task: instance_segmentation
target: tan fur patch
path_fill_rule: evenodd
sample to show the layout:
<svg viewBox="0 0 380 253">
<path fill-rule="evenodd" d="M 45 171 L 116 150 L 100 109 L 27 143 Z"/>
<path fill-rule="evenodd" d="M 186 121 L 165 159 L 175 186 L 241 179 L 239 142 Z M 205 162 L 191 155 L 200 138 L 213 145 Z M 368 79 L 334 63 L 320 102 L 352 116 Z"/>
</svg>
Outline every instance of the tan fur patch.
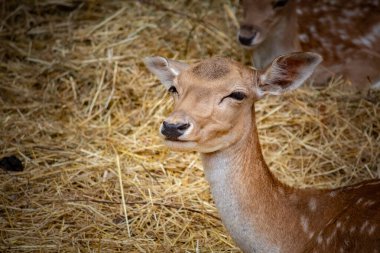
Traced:
<svg viewBox="0 0 380 253">
<path fill-rule="evenodd" d="M 192 71 L 197 77 L 208 80 L 212 80 L 219 79 L 225 76 L 231 71 L 226 60 L 221 58 L 212 58 L 212 59 L 204 61 L 200 63 L 193 67 Z"/>
</svg>

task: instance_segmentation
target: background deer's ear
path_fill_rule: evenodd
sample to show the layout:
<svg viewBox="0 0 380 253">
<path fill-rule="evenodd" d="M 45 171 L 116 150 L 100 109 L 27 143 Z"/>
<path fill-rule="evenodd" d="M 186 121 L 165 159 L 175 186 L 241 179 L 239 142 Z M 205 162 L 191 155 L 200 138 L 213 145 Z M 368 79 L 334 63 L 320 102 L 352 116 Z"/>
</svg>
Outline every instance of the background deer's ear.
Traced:
<svg viewBox="0 0 380 253">
<path fill-rule="evenodd" d="M 173 81 L 175 77 L 179 75 L 181 71 L 185 70 L 189 66 L 186 64 L 181 62 L 165 59 L 167 58 L 156 56 L 158 57 L 147 57 L 143 60 L 146 66 L 151 72 L 157 76 L 166 89 L 168 89 L 173 85 Z"/>
<path fill-rule="evenodd" d="M 307 52 L 300 52 L 298 53 L 293 53 L 277 57 L 267 69 L 260 75 L 258 89 L 258 93 L 259 97 L 268 94 L 279 95 L 285 92 L 293 90 L 299 87 L 304 83 L 306 79 L 310 77 L 317 66 L 322 60 L 322 58 L 319 54 Z"/>
</svg>

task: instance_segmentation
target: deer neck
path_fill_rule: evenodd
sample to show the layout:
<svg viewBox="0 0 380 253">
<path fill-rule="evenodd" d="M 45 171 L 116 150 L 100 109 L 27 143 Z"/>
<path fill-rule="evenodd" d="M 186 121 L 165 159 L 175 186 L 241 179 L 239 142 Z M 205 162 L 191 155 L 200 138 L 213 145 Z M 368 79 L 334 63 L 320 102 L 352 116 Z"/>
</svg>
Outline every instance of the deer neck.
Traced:
<svg viewBox="0 0 380 253">
<path fill-rule="evenodd" d="M 265 68 L 277 57 L 284 54 L 302 50 L 298 38 L 298 24 L 297 19 L 296 10 L 295 6 L 288 6 L 288 10 L 280 17 L 278 21 L 270 31 L 266 39 L 262 42 L 254 49 L 253 56 L 253 63 L 256 68 L 261 69 Z M 296 3 L 289 3 L 294 5 Z"/>
<path fill-rule="evenodd" d="M 298 224 L 293 228 L 296 235 L 298 229 L 301 234 L 302 226 L 300 226 L 300 220 L 294 207 L 286 206 L 289 201 L 289 191 L 296 191 L 280 183 L 272 174 L 269 170 L 263 158 L 258 137 L 255 121 L 254 107 L 253 109 L 251 129 L 247 129 L 244 137 L 238 142 L 226 149 L 212 153 L 202 154 L 202 160 L 204 167 L 205 175 L 210 185 L 213 197 L 223 222 L 229 232 L 239 247 L 245 252 L 277 252 L 284 247 L 277 237 L 285 237 L 289 228 L 289 224 Z M 300 240 L 304 234 L 298 235 Z M 285 219 L 286 223 L 282 223 Z"/>
</svg>

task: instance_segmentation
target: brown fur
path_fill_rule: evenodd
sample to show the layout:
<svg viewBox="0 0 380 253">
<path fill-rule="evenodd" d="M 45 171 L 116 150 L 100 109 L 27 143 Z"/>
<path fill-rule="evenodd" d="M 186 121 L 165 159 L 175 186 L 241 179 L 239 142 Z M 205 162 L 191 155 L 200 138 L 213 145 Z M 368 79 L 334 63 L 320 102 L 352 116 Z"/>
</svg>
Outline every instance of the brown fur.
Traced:
<svg viewBox="0 0 380 253">
<path fill-rule="evenodd" d="M 259 141 L 255 120 L 254 108 L 252 114 L 252 123 L 249 134 L 233 147 L 234 159 L 234 170 L 230 180 L 239 200 L 239 206 L 243 209 L 247 222 L 252 221 L 267 237 L 270 242 L 277 245 L 281 245 L 281 252 L 298 253 L 305 252 L 342 252 L 349 252 L 362 253 L 373 252 L 380 247 L 380 180 L 372 180 L 351 186 L 330 190 L 304 189 L 296 189 L 283 184 L 271 173 L 263 157 Z M 309 202 L 314 198 L 316 205 L 315 210 L 311 210 Z M 307 232 L 301 224 L 302 217 L 307 221 Z M 373 225 L 377 226 L 369 236 L 369 228 Z M 212 159 L 213 154 L 203 156 L 203 159 Z M 362 230 L 363 225 L 368 220 L 368 225 Z M 353 227 L 357 229 L 353 232 L 349 231 Z M 358 199 L 362 199 L 358 205 Z M 372 203 L 371 207 L 367 203 Z"/>
<path fill-rule="evenodd" d="M 219 79 L 227 75 L 230 71 L 230 69 L 226 61 L 222 58 L 213 58 L 209 60 L 202 62 L 198 64 L 192 68 L 192 71 L 197 77 L 208 80 L 212 80 Z"/>
</svg>

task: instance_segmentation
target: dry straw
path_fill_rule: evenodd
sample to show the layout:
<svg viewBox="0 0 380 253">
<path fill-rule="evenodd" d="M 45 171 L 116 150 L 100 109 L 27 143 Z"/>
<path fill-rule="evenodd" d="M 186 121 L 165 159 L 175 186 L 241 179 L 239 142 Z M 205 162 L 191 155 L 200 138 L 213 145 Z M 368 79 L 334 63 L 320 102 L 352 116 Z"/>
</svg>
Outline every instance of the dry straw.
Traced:
<svg viewBox="0 0 380 253">
<path fill-rule="evenodd" d="M 215 55 L 223 55 L 249 64 L 249 53 L 240 48 L 235 40 L 237 1 L 63 1 L 43 0 L 37 1 L 1 1 L 0 42 L 0 156 L 17 155 L 26 166 L 23 172 L 0 172 L 0 252 L 238 252 L 220 221 L 204 177 L 198 155 L 172 152 L 163 147 L 157 133 L 159 124 L 170 111 L 171 103 L 163 88 L 142 64 L 142 58 L 151 55 L 160 55 L 192 62 Z M 332 187 L 349 184 L 378 176 L 380 163 L 380 113 L 379 94 L 373 93 L 366 97 L 346 90 L 347 84 L 338 79 L 319 90 L 309 86 L 282 97 L 269 97 L 257 103 L 259 133 L 267 162 L 278 177 L 289 184 L 299 186 Z"/>
</svg>

